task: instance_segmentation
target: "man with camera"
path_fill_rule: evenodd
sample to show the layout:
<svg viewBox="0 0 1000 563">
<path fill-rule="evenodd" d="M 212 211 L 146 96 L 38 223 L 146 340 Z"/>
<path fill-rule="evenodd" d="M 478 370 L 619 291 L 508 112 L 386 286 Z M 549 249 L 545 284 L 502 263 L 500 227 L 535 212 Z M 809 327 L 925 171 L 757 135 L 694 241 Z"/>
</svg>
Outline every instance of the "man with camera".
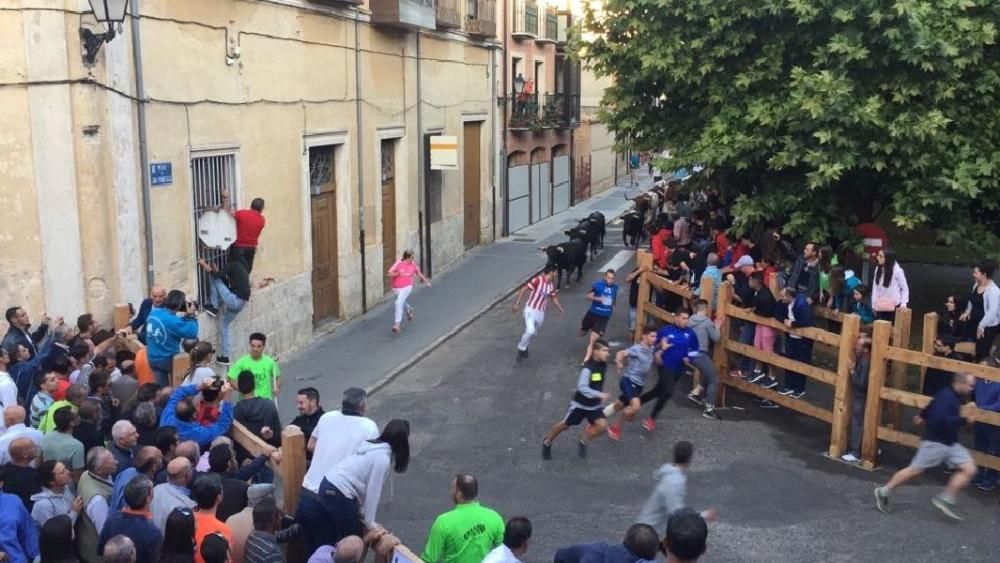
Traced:
<svg viewBox="0 0 1000 563">
<path fill-rule="evenodd" d="M 204 380 L 200 385 L 186 385 L 178 387 L 172 394 L 163 411 L 161 419 L 161 426 L 172 426 L 177 428 L 179 441 L 191 440 L 196 442 L 204 449 L 208 447 L 214 439 L 227 433 L 233 421 L 233 405 L 229 400 L 232 393 L 232 389 L 228 382 L 218 377 Z M 199 392 L 214 389 L 218 390 L 221 398 L 221 410 L 219 418 L 213 425 L 203 426 L 195 420 L 196 407 L 194 403 L 194 398 Z"/>
<path fill-rule="evenodd" d="M 180 351 L 180 344 L 183 339 L 198 339 L 197 307 L 193 302 L 188 301 L 183 291 L 171 290 L 167 295 L 162 307 L 155 307 L 150 314 L 146 323 L 147 357 L 158 384 L 164 387 L 171 385 L 170 377 L 172 370 L 173 357 Z"/>
</svg>

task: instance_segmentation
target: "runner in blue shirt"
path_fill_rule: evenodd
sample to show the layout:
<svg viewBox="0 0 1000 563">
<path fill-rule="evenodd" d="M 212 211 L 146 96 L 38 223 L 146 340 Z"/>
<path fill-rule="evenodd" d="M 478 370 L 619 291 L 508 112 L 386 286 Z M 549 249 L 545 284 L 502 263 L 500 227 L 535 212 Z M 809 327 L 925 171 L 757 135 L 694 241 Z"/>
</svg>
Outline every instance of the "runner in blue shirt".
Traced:
<svg viewBox="0 0 1000 563">
<path fill-rule="evenodd" d="M 590 360 L 594 342 L 604 335 L 617 298 L 619 287 L 615 282 L 615 271 L 610 269 L 605 272 L 603 280 L 595 282 L 586 297 L 591 303 L 590 307 L 581 322 L 581 337 L 589 332 L 590 335 L 586 353 L 582 363 L 585 363 Z"/>
<path fill-rule="evenodd" d="M 668 324 L 661 328 L 658 334 L 655 357 L 658 368 L 658 381 L 656 387 L 644 393 L 640 398 L 640 403 L 644 404 L 655 399 L 656 401 L 649 417 L 644 420 L 643 427 L 649 432 L 655 431 L 656 425 L 655 420 L 672 396 L 675 384 L 684 372 L 685 365 L 689 363 L 689 358 L 698 354 L 699 346 L 697 335 L 688 325 L 690 313 L 686 308 L 679 308 L 675 314 L 673 324 Z"/>
</svg>

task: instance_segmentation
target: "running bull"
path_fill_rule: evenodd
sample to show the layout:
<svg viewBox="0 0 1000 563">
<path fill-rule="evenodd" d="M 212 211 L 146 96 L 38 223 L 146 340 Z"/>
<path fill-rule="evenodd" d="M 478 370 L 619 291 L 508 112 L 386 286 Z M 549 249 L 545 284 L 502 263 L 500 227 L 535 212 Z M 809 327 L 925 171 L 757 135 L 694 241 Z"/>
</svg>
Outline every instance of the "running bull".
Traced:
<svg viewBox="0 0 1000 563">
<path fill-rule="evenodd" d="M 586 244 L 579 240 L 572 240 L 558 244 L 540 248 L 547 256 L 547 267 L 557 267 L 557 288 L 561 288 L 562 272 L 567 271 L 567 286 L 571 286 L 571 278 L 573 270 L 577 270 L 577 282 L 581 281 L 583 268 L 587 257 Z"/>
</svg>

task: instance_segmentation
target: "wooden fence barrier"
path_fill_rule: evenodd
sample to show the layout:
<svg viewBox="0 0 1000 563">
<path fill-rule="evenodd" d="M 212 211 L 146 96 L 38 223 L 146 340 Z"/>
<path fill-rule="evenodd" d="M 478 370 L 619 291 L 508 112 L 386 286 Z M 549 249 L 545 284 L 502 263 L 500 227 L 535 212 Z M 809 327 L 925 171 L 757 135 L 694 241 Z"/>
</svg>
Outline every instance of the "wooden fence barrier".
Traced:
<svg viewBox="0 0 1000 563">
<path fill-rule="evenodd" d="M 731 387 L 831 424 L 830 457 L 840 457 L 847 449 L 850 425 L 851 403 L 853 391 L 849 370 L 853 356 L 853 350 L 860 328 L 860 318 L 856 315 L 836 315 L 836 319 L 842 323 L 841 332 L 837 334 L 814 327 L 791 329 L 773 319 L 758 317 L 752 311 L 732 306 L 733 286 L 725 281 L 718 289 L 716 318 L 721 319 L 720 340 L 715 346 L 713 360 L 721 375 L 720 401 L 725 402 L 725 387 Z M 790 370 L 834 387 L 834 398 L 832 408 L 828 410 L 803 400 L 783 396 L 772 390 L 729 376 L 729 356 L 731 352 L 762 362 L 775 368 Z M 837 370 L 833 371 L 796 361 L 779 354 L 762 351 L 733 339 L 731 322 L 733 318 L 770 327 L 782 333 L 799 335 L 837 350 Z M 674 314 L 661 309 L 651 302 L 650 289 L 670 292 L 690 301 L 696 296 L 689 288 L 668 281 L 650 270 L 641 275 L 637 305 L 636 340 L 649 315 L 665 322 L 673 322 Z M 653 258 L 642 250 L 637 253 L 638 266 L 651 265 Z M 711 296 L 711 279 L 703 279 L 700 295 Z"/>
<path fill-rule="evenodd" d="M 918 447 L 921 439 L 918 435 L 903 431 L 897 421 L 895 426 L 881 424 L 881 412 L 883 400 L 901 411 L 902 405 L 921 409 L 931 402 L 931 397 L 907 391 L 893 381 L 891 386 L 886 386 L 887 362 L 891 361 L 894 371 L 899 364 L 904 371 L 907 364 L 919 366 L 924 374 L 929 367 L 955 373 L 965 373 L 993 381 L 1000 381 L 1000 369 L 938 356 L 926 351 L 913 351 L 889 342 L 894 329 L 887 321 L 876 321 L 874 325 L 871 364 L 866 402 L 864 433 L 862 443 L 862 466 L 869 469 L 874 468 L 877 462 L 878 440 L 905 445 L 914 448 Z M 1000 427 L 1000 413 L 980 410 L 970 403 L 963 408 L 978 413 L 978 421 Z M 978 465 L 1000 470 L 1000 457 L 988 455 L 974 450 L 972 454 Z M 936 334 L 936 314 L 930 313 L 924 319 L 925 332 L 933 319 Z M 921 348 L 927 349 L 926 338 Z M 929 344 L 933 350 L 933 337 Z"/>
</svg>

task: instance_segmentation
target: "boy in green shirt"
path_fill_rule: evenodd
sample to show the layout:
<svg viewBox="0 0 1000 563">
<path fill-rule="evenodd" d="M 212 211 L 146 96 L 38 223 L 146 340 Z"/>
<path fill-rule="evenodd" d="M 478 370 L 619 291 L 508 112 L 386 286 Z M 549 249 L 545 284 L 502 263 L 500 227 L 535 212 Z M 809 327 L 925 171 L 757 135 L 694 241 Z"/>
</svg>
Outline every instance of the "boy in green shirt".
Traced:
<svg viewBox="0 0 1000 563">
<path fill-rule="evenodd" d="M 496 511 L 482 506 L 475 499 L 478 494 L 478 483 L 472 475 L 458 474 L 453 482 L 452 493 L 455 508 L 437 517 L 429 533 L 421 558 L 424 563 L 481 563 L 484 557 L 503 541 L 505 529 L 504 520 Z"/>
<path fill-rule="evenodd" d="M 249 339 L 249 353 L 241 358 L 230 367 L 228 374 L 229 379 L 236 381 L 241 372 L 245 370 L 253 372 L 255 381 L 254 396 L 267 399 L 273 399 L 280 391 L 280 369 L 277 362 L 271 357 L 263 353 L 266 342 L 266 336 L 261 333 L 252 333 Z"/>
</svg>

